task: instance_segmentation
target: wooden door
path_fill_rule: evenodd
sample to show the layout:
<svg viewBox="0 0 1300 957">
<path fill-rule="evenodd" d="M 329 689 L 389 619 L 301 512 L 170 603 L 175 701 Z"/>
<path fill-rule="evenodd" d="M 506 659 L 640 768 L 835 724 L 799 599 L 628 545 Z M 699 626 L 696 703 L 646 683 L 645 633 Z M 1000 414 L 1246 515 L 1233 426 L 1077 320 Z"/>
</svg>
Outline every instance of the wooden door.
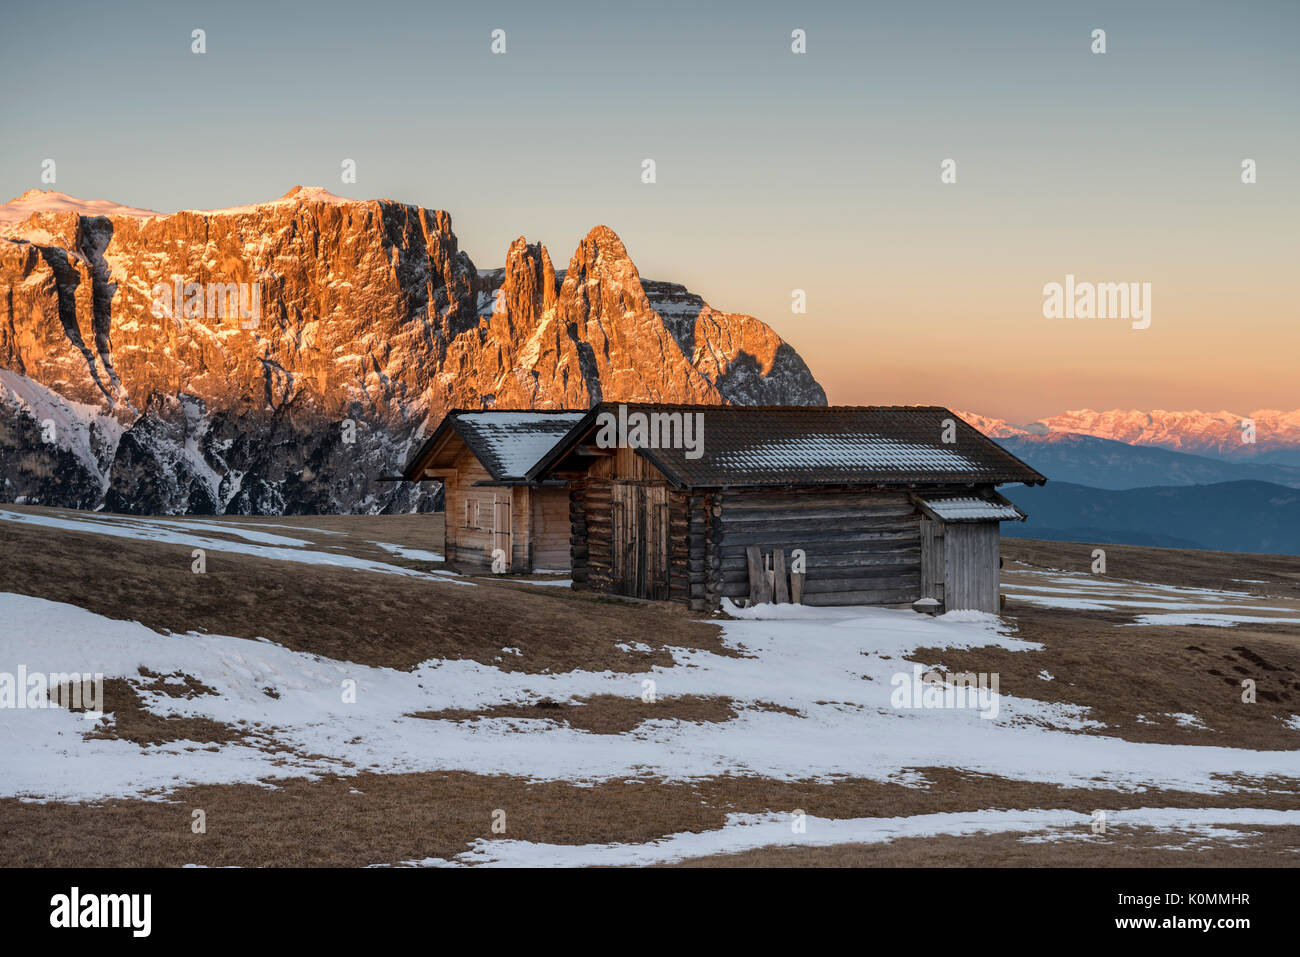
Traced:
<svg viewBox="0 0 1300 957">
<path fill-rule="evenodd" d="M 669 528 L 667 486 L 614 482 L 611 487 L 611 585 L 614 592 L 633 597 L 662 600 L 668 598 L 668 560 Z"/>
<path fill-rule="evenodd" d="M 999 591 L 1000 587 L 999 559 L 1000 527 L 997 521 L 966 523 L 948 523 L 945 533 L 945 610 L 969 609 L 997 613 L 1000 609 Z"/>
<path fill-rule="evenodd" d="M 507 496 L 504 500 L 494 495 L 493 502 L 493 513 L 492 558 L 494 559 L 499 550 L 504 553 L 505 566 L 504 571 L 508 572 L 512 570 L 512 532 L 510 500 Z"/>
<path fill-rule="evenodd" d="M 944 523 L 923 517 L 920 521 L 921 545 L 921 597 L 931 597 L 941 602 L 945 601 L 946 564 Z"/>
</svg>

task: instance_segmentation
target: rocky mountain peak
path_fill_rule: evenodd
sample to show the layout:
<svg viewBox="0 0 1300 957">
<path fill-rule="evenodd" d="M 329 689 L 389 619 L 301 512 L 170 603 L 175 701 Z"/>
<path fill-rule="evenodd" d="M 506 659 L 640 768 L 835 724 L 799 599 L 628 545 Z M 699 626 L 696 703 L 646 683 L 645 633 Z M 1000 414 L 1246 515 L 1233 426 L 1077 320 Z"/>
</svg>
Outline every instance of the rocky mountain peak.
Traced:
<svg viewBox="0 0 1300 957">
<path fill-rule="evenodd" d="M 369 510 L 417 506 L 419 494 L 375 481 L 403 465 L 407 451 L 453 407 L 585 408 L 600 399 L 718 403 L 825 404 L 824 393 L 798 355 L 768 327 L 752 317 L 719 312 L 679 285 L 642 280 L 621 239 L 604 225 L 584 236 L 561 275 L 544 246 L 521 236 L 509 245 L 503 268 L 480 271 L 458 245 L 449 213 L 385 200 L 355 201 L 316 187 L 296 186 L 279 199 L 247 206 L 164 215 L 41 192 L 7 204 L 0 237 L 0 367 L 24 380 L 0 394 L 0 432 L 19 437 L 0 449 L 7 480 L 0 498 L 156 511 Z M 41 407 L 82 422 L 64 459 L 88 470 L 66 495 L 60 492 L 51 449 L 31 443 Z"/>
<path fill-rule="evenodd" d="M 322 187 L 295 185 L 279 199 L 284 200 L 296 200 L 300 202 L 327 202 L 341 204 L 359 202 L 332 193 Z"/>
</svg>

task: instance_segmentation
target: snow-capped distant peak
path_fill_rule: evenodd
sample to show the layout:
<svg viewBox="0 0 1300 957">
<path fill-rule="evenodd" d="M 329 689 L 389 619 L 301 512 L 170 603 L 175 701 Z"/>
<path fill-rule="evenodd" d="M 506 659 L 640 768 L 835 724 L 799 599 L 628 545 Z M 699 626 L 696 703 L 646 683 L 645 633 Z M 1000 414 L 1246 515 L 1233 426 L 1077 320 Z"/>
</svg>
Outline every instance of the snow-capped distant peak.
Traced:
<svg viewBox="0 0 1300 957">
<path fill-rule="evenodd" d="M 33 188 L 0 206 L 0 223 L 5 225 L 23 222 L 34 214 L 45 213 L 73 212 L 83 216 L 125 216 L 148 217 L 159 215 L 156 211 L 126 206 L 105 200 L 83 200 L 58 191 Z"/>
<path fill-rule="evenodd" d="M 299 202 L 326 202 L 336 204 L 344 204 L 356 201 L 332 193 L 322 187 L 296 185 L 282 196 L 277 202 L 291 200 Z"/>
<path fill-rule="evenodd" d="M 957 412 L 969 424 L 992 438 L 1048 438 L 1053 435 L 1072 434 L 1091 436 L 1138 446 L 1154 446 L 1183 451 L 1232 455 L 1253 453 L 1268 448 L 1300 448 L 1300 410 L 1288 412 L 1262 409 L 1243 415 L 1224 410 L 1218 412 L 1150 410 L 1119 410 L 1098 411 L 1082 409 L 1067 411 L 1024 426 L 970 412 Z"/>
<path fill-rule="evenodd" d="M 336 195 L 321 187 L 296 185 L 277 200 L 225 208 L 190 211 L 211 215 L 222 215 L 248 213 L 269 207 L 284 206 L 306 203 L 324 203 L 334 205 L 343 205 L 362 201 Z"/>
</svg>

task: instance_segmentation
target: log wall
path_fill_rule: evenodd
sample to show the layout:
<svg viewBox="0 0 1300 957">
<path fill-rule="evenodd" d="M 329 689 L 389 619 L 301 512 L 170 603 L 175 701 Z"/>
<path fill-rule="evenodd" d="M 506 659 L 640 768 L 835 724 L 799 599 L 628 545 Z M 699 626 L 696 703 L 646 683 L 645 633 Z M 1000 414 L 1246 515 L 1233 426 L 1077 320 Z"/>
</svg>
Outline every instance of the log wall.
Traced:
<svg viewBox="0 0 1300 957">
<path fill-rule="evenodd" d="M 802 601 L 809 605 L 910 603 L 921 596 L 921 515 L 906 493 L 844 489 L 778 487 L 771 489 L 730 489 L 717 493 L 711 511 L 710 576 L 715 587 L 709 594 L 710 600 L 724 596 L 736 600 L 749 598 L 750 586 L 746 548 L 757 545 L 764 554 L 781 549 L 789 568 L 796 549 L 803 550 L 806 567 Z"/>
<path fill-rule="evenodd" d="M 634 597 L 689 601 L 693 593 L 703 600 L 706 586 L 702 538 L 698 543 L 692 572 L 690 494 L 672 489 L 643 468 L 635 472 L 643 477 L 624 481 L 592 474 L 569 485 L 570 561 L 575 588 Z"/>
<path fill-rule="evenodd" d="M 570 557 L 575 588 L 615 594 L 636 594 L 614 553 L 627 538 L 626 522 L 613 514 L 631 498 L 615 484 L 663 487 L 668 509 L 668 597 L 700 612 L 719 608 L 723 596 L 739 602 L 751 596 L 747 549 L 754 545 L 766 556 L 781 550 L 785 568 L 792 568 L 798 549 L 803 553 L 802 603 L 810 605 L 871 604 L 908 604 L 923 596 L 939 598 L 949 608 L 998 609 L 998 524 L 946 524 L 925 518 L 907 492 L 853 488 L 794 487 L 676 490 L 662 483 L 653 467 L 637 456 L 623 464 L 615 455 L 598 459 L 586 476 L 572 481 L 569 489 Z M 969 493 L 969 488 L 933 489 Z M 623 467 L 637 477 L 620 475 Z"/>
</svg>

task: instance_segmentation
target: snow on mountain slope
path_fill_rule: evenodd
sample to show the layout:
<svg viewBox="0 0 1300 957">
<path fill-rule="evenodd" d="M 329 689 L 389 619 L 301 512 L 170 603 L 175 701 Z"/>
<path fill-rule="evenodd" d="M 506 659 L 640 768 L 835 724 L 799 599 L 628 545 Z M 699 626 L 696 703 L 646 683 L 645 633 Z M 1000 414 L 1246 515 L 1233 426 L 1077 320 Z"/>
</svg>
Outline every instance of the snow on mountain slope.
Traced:
<svg viewBox="0 0 1300 957">
<path fill-rule="evenodd" d="M 1051 436 L 1062 433 L 1092 436 L 1136 446 L 1154 447 L 1231 459 L 1255 459 L 1300 464 L 1300 409 L 1289 412 L 1264 408 L 1243 415 L 1231 412 L 1109 410 L 1101 412 L 1086 409 L 1065 412 L 1022 426 L 972 412 L 958 412 L 967 421 L 992 438 L 1019 438 L 1031 441 L 1051 441 Z M 1254 427 L 1253 442 L 1248 427 L 1250 422 Z"/>
<path fill-rule="evenodd" d="M 107 484 L 107 467 L 124 431 L 123 425 L 98 406 L 71 401 L 34 381 L 11 371 L 0 369 L 0 404 L 26 412 L 40 427 L 43 441 L 66 448 L 90 472 Z"/>
<path fill-rule="evenodd" d="M 7 226 L 25 221 L 33 215 L 51 213 L 73 213 L 85 217 L 104 216 L 121 216 L 148 217 L 158 215 L 155 211 L 126 206 L 103 200 L 83 200 L 61 192 L 32 189 L 0 206 L 0 226 Z"/>
</svg>

